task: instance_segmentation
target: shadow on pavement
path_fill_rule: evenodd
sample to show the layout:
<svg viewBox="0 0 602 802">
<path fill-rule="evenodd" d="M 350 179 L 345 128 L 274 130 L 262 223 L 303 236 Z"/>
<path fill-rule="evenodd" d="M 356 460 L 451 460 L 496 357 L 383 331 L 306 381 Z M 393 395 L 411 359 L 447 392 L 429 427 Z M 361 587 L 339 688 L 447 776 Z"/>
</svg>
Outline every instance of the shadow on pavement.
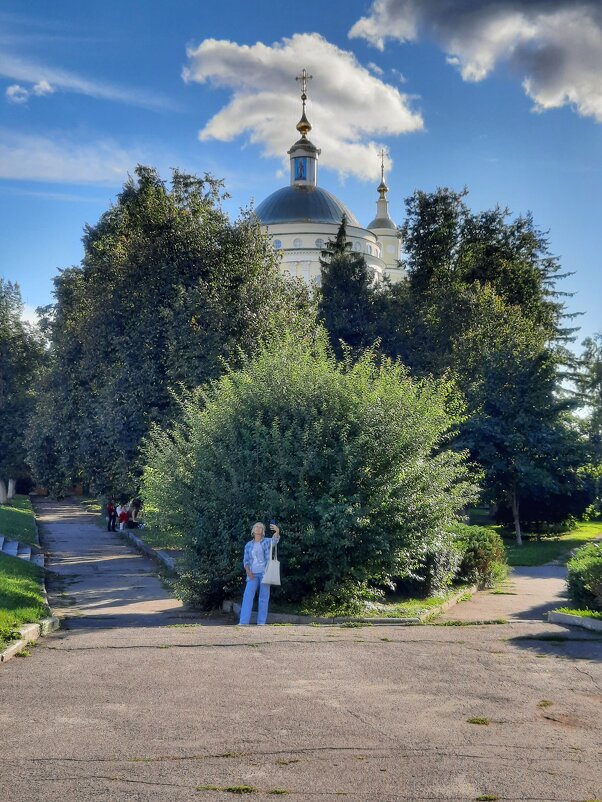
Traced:
<svg viewBox="0 0 602 802">
<path fill-rule="evenodd" d="M 538 657 L 559 658 L 575 660 L 602 661 L 602 634 L 590 633 L 584 630 L 556 625 L 555 631 L 545 630 L 509 638 L 508 643 L 520 649 L 532 652 L 536 652 Z"/>
</svg>

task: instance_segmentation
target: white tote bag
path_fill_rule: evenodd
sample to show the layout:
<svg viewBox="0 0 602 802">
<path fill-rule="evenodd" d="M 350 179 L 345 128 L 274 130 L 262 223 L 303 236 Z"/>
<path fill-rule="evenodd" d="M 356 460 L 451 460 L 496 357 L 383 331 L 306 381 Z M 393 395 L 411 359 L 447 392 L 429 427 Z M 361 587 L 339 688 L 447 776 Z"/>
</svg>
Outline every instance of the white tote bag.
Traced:
<svg viewBox="0 0 602 802">
<path fill-rule="evenodd" d="M 270 558 L 263 575 L 261 582 L 268 585 L 281 585 L 280 576 L 280 564 L 277 558 L 277 546 L 272 540 L 270 551 Z"/>
</svg>

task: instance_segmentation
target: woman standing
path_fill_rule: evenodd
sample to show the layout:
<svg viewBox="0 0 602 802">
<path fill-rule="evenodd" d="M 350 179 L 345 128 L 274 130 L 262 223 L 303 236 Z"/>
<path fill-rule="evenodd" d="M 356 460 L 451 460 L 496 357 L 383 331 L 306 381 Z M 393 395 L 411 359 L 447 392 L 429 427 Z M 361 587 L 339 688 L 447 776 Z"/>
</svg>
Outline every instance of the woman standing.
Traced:
<svg viewBox="0 0 602 802">
<path fill-rule="evenodd" d="M 274 535 L 270 538 L 265 538 L 265 527 L 263 523 L 257 522 L 252 528 L 253 539 L 246 544 L 244 549 L 243 564 L 247 577 L 241 608 L 239 625 L 249 625 L 255 596 L 259 588 L 259 594 L 257 620 L 257 625 L 265 625 L 267 620 L 270 592 L 270 585 L 264 584 L 261 581 L 269 560 L 272 543 L 277 544 L 280 538 L 280 530 L 274 523 L 270 527 Z"/>
</svg>

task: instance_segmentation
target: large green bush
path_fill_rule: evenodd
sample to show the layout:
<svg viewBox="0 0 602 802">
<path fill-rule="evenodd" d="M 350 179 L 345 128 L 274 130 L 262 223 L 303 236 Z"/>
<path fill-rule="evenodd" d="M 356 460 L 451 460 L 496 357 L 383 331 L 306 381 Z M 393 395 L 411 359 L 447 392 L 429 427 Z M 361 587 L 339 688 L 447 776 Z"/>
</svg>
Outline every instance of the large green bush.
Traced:
<svg viewBox="0 0 602 802">
<path fill-rule="evenodd" d="M 577 606 L 583 606 L 596 611 L 602 611 L 602 545 L 593 542 L 577 549 L 574 555 L 567 563 L 568 573 L 567 581 L 569 594 Z"/>
<path fill-rule="evenodd" d="M 453 584 L 457 577 L 462 555 L 452 535 L 440 538 L 433 548 L 427 551 L 422 557 L 418 565 L 396 583 L 396 589 L 399 593 L 412 597 L 428 598 L 443 592 Z"/>
<path fill-rule="evenodd" d="M 461 555 L 457 576 L 460 580 L 478 585 L 480 587 L 490 587 L 495 581 L 504 577 L 507 572 L 506 555 L 502 539 L 497 532 L 485 527 L 459 524 L 454 527 L 456 547 Z"/>
<path fill-rule="evenodd" d="M 257 358 L 183 402 L 181 423 L 168 432 L 156 430 L 147 444 L 143 491 L 147 517 L 153 525 L 182 536 L 187 547 L 187 563 L 179 585 L 182 598 L 208 608 L 241 589 L 242 551 L 253 521 L 276 518 L 283 529 L 279 555 L 283 563 L 282 593 L 287 600 L 316 603 L 322 597 L 352 605 L 373 582 L 382 586 L 416 566 L 443 541 L 458 512 L 474 494 L 464 455 L 445 448 L 458 413 L 451 386 L 443 382 L 410 380 L 404 368 L 388 361 L 378 363 L 370 353 L 357 362 L 336 362 L 323 333 L 314 338 L 289 336 L 264 348 Z"/>
</svg>

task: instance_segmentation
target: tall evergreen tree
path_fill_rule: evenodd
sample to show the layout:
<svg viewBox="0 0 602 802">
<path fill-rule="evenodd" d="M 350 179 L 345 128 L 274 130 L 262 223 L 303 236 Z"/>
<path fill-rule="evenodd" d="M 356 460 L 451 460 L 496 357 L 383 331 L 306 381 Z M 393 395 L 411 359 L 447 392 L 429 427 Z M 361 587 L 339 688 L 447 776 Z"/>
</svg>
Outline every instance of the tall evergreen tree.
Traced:
<svg viewBox="0 0 602 802">
<path fill-rule="evenodd" d="M 352 251 L 346 232 L 347 217 L 343 216 L 341 224 L 334 240 L 328 241 L 320 259 L 321 267 L 321 287 L 319 295 L 319 315 L 329 334 L 330 342 L 335 352 L 341 357 L 343 347 L 341 341 L 357 353 L 372 343 L 374 332 L 376 297 L 378 292 L 374 285 L 373 271 L 369 268 L 363 255 Z"/>
</svg>

